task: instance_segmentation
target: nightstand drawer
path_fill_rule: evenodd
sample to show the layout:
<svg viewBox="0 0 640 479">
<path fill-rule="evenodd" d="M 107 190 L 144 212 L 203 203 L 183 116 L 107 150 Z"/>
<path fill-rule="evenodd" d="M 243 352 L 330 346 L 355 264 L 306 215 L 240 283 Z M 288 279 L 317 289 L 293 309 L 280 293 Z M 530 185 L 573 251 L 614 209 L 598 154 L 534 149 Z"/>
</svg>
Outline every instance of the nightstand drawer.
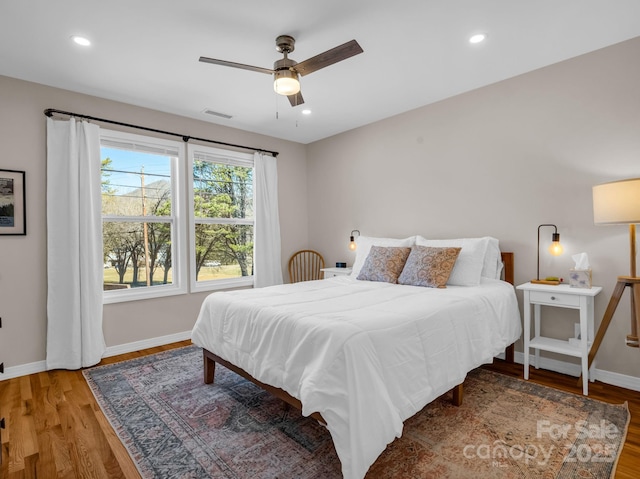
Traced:
<svg viewBox="0 0 640 479">
<path fill-rule="evenodd" d="M 580 296 L 571 294 L 539 291 L 530 291 L 530 303 L 536 303 L 560 306 L 575 307 L 580 307 Z"/>
<path fill-rule="evenodd" d="M 325 279 L 333 277 L 343 276 L 347 276 L 351 274 L 352 269 L 353 268 L 350 267 L 346 268 L 324 268 L 320 270 L 323 271 Z"/>
</svg>

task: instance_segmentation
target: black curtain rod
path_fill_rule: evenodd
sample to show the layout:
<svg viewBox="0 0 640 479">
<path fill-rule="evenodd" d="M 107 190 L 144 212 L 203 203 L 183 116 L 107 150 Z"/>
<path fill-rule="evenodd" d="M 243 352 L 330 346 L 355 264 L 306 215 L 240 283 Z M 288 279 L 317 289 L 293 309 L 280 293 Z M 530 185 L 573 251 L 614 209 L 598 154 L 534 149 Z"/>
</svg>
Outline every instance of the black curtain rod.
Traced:
<svg viewBox="0 0 640 479">
<path fill-rule="evenodd" d="M 81 114 L 63 111 L 55 109 L 45 109 L 44 113 L 47 117 L 51 117 L 55 114 L 58 114 L 90 120 L 98 121 L 111 124 L 127 127 L 174 136 L 181 137 L 184 142 L 188 142 L 191 139 L 204 142 L 244 149 L 265 153 L 267 153 L 277 158 L 278 152 L 224 142 L 203 138 L 195 137 L 167 131 L 136 125 Z"/>
</svg>

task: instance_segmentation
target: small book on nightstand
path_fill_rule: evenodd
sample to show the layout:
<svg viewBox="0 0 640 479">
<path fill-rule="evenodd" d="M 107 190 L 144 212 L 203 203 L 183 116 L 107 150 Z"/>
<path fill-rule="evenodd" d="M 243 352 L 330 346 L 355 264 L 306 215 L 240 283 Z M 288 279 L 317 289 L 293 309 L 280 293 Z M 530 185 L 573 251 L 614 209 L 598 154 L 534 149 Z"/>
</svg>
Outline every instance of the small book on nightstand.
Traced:
<svg viewBox="0 0 640 479">
<path fill-rule="evenodd" d="M 555 285 L 557 285 L 561 284 L 561 281 L 559 280 L 542 280 L 532 279 L 530 282 L 533 284 Z"/>
</svg>

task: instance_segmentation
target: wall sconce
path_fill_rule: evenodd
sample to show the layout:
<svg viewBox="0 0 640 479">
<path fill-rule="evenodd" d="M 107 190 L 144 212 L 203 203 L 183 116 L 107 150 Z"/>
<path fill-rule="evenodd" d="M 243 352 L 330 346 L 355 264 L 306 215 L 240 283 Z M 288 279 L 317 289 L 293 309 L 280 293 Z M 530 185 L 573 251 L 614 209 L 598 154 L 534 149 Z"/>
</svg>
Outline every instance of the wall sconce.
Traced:
<svg viewBox="0 0 640 479">
<path fill-rule="evenodd" d="M 556 225 L 550 224 L 542 224 L 538 226 L 537 253 L 537 274 L 536 279 L 531 281 L 531 283 L 538 284 L 549 284 L 556 285 L 560 284 L 559 279 L 549 280 L 540 280 L 540 229 L 543 227 L 554 227 L 554 232 L 552 235 L 552 242 L 548 250 L 550 254 L 554 256 L 560 256 L 563 252 L 563 248 L 560 242 L 560 236 L 557 230 Z"/>
<path fill-rule="evenodd" d="M 352 230 L 350 235 L 350 239 L 349 248 L 351 251 L 355 251 L 357 247 L 357 245 L 355 241 L 355 236 L 354 236 L 357 232 L 357 236 L 360 236 L 360 231 L 358 230 Z"/>
</svg>

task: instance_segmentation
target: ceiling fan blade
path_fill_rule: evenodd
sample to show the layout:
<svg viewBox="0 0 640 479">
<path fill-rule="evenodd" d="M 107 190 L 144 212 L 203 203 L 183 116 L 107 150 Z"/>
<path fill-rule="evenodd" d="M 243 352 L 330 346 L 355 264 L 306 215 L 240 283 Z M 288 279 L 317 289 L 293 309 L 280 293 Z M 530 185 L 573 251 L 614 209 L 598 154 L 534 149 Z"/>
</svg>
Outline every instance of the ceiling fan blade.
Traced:
<svg viewBox="0 0 640 479">
<path fill-rule="evenodd" d="M 199 59 L 200 62 L 214 64 L 242 69 L 252 71 L 268 74 L 272 74 L 275 72 L 271 69 L 263 68 L 244 64 L 210 58 L 201 56 Z"/>
<path fill-rule="evenodd" d="M 295 70 L 302 76 L 306 75 L 363 52 L 363 50 L 355 39 L 341 45 L 299 63 L 295 66 Z"/>
<path fill-rule="evenodd" d="M 298 106 L 304 104 L 304 100 L 300 91 L 298 93 L 293 95 L 289 95 L 288 98 L 292 107 Z"/>
</svg>

